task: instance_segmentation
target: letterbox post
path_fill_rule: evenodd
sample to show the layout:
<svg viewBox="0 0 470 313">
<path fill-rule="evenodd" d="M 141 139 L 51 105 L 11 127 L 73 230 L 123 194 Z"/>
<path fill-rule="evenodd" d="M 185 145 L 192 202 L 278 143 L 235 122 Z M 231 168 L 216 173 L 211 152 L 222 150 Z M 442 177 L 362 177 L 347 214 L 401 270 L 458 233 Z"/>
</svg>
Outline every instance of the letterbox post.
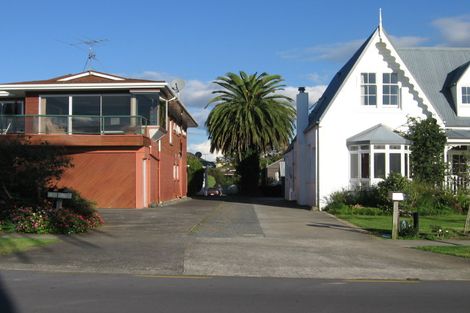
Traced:
<svg viewBox="0 0 470 313">
<path fill-rule="evenodd" d="M 392 239 L 396 240 L 398 238 L 399 228 L 398 230 L 399 224 L 399 201 L 403 201 L 404 199 L 404 194 L 399 192 L 391 192 L 389 195 L 391 199 L 393 202 L 393 210 L 392 231 Z"/>
</svg>

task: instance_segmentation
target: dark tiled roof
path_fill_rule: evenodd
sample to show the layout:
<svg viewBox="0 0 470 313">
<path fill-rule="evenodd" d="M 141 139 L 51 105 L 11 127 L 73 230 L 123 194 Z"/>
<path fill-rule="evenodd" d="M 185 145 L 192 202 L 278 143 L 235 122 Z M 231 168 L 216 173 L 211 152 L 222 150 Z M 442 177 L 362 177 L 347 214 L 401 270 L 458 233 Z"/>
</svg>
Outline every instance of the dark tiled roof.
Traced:
<svg viewBox="0 0 470 313">
<path fill-rule="evenodd" d="M 162 81 L 155 81 L 149 80 L 128 78 L 106 73 L 99 72 L 92 70 L 94 71 L 88 71 L 80 73 L 73 74 L 69 74 L 44 80 L 40 80 L 19 82 L 7 83 L 3 85 L 12 85 L 33 84 L 31 85 L 40 84 L 69 84 L 92 83 L 142 83 L 149 82 L 147 83 L 158 82 L 164 82 Z M 67 78 L 86 73 L 87 72 L 91 75 L 84 76 L 69 80 L 62 80 Z M 103 75 L 119 78 L 119 80 L 115 80 L 101 76 L 93 75 L 93 73 L 97 73 Z"/>
</svg>

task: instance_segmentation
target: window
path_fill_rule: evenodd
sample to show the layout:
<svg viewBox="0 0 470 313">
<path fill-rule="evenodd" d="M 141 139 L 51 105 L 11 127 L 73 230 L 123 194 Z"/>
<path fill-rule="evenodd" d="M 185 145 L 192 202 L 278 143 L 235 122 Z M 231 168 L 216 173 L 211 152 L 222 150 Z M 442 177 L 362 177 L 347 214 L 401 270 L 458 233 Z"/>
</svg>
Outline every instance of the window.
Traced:
<svg viewBox="0 0 470 313">
<path fill-rule="evenodd" d="M 393 105 L 397 106 L 399 103 L 399 94 L 398 77 L 397 73 L 383 73 L 383 105 L 387 106 L 388 105 Z"/>
<path fill-rule="evenodd" d="M 351 154 L 350 157 L 351 155 L 350 173 L 350 177 L 354 179 L 354 178 L 358 178 L 359 174 L 358 165 L 358 154 Z"/>
<path fill-rule="evenodd" d="M 159 93 L 154 93 L 150 94 L 136 94 L 137 104 L 137 114 L 144 117 L 147 121 L 149 125 L 157 125 L 158 123 L 157 113 L 159 101 Z"/>
<path fill-rule="evenodd" d="M 470 104 L 470 87 L 462 87 L 462 103 L 465 104 Z"/>
<path fill-rule="evenodd" d="M 390 153 L 390 165 L 389 163 L 390 168 L 390 170 L 389 168 L 390 173 L 401 173 L 401 154 L 397 153 Z"/>
<path fill-rule="evenodd" d="M 102 116 L 127 116 L 131 115 L 130 108 L 130 95 L 102 95 Z"/>
<path fill-rule="evenodd" d="M 39 118 L 39 124 L 40 132 L 49 134 L 52 133 L 65 133 L 69 131 L 69 121 L 67 116 L 69 115 L 69 96 L 46 96 L 41 98 L 41 114 L 48 116 Z"/>
<path fill-rule="evenodd" d="M 452 174 L 455 175 L 459 175 L 459 176 L 466 173 L 467 171 L 467 159 L 466 159 L 465 155 L 453 155 L 452 158 Z"/>
<path fill-rule="evenodd" d="M 385 178 L 385 153 L 374 153 L 374 178 Z"/>
<path fill-rule="evenodd" d="M 376 74 L 374 73 L 361 73 L 361 104 L 364 105 L 376 105 L 377 103 L 377 93 L 376 78 Z"/>
<path fill-rule="evenodd" d="M 102 115 L 105 116 L 102 121 L 103 125 L 103 133 L 122 133 L 131 126 L 139 126 L 141 122 L 139 118 L 134 117 L 130 117 L 131 113 L 130 99 L 131 99 L 130 95 L 102 95 Z"/>
<path fill-rule="evenodd" d="M 42 113 L 42 114 L 51 115 L 68 115 L 69 113 L 69 97 L 67 96 L 62 96 L 58 97 L 52 96 L 45 96 L 47 97 L 42 97 L 42 101 L 44 106 Z"/>
<path fill-rule="evenodd" d="M 73 133 L 100 133 L 100 122 L 101 100 L 100 96 L 72 96 L 72 129 Z"/>
<path fill-rule="evenodd" d="M 370 177 L 369 170 L 369 153 L 362 153 L 361 156 L 361 178 L 368 178 Z"/>
<path fill-rule="evenodd" d="M 24 108 L 23 101 L 3 101 L 1 102 L 0 103 L 0 115 L 22 115 L 24 111 Z"/>
</svg>

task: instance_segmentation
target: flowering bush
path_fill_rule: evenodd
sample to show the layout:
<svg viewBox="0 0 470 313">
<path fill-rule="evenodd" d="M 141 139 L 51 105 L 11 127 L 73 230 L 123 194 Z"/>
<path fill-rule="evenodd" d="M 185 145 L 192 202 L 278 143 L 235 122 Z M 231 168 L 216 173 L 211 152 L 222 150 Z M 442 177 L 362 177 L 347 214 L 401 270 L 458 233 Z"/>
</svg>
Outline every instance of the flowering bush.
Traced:
<svg viewBox="0 0 470 313">
<path fill-rule="evenodd" d="M 52 231 L 55 233 L 71 234 L 74 233 L 82 233 L 99 226 L 103 224 L 103 221 L 101 217 L 98 213 L 94 212 L 88 216 L 81 215 L 69 209 L 55 209 L 50 212 Z"/>
<path fill-rule="evenodd" d="M 44 201 L 40 206 L 34 207 L 13 206 L 7 210 L 8 214 L 0 216 L 0 231 L 14 231 L 28 233 L 58 233 L 65 234 L 82 233 L 98 227 L 104 223 L 102 217 L 93 208 L 93 204 L 80 196 L 77 192 L 73 192 L 73 198 L 63 202 L 66 207 L 59 209 L 55 208 L 52 202 L 48 201 Z"/>
<path fill-rule="evenodd" d="M 25 208 L 18 208 L 12 211 L 10 216 L 11 222 L 15 225 L 15 229 L 17 232 L 32 233 L 44 233 L 49 232 L 50 229 L 49 218 L 48 214 L 42 210 L 34 210 L 30 206 Z"/>
</svg>

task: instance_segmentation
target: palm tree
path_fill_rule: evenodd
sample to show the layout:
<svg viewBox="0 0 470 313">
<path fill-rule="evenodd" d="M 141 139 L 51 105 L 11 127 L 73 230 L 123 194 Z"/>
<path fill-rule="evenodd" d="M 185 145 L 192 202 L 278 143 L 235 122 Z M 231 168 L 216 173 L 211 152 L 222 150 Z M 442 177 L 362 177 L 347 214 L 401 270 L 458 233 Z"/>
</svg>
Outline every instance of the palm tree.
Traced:
<svg viewBox="0 0 470 313">
<path fill-rule="evenodd" d="M 223 88 L 212 93 L 216 95 L 207 105 L 215 104 L 205 123 L 211 142 L 211 152 L 218 151 L 226 155 L 233 156 L 237 162 L 237 169 L 241 177 L 241 183 L 242 189 L 254 190 L 257 186 L 259 173 L 259 160 L 260 154 L 285 148 L 293 136 L 295 110 L 291 104 L 292 99 L 278 93 L 286 85 L 282 84 L 283 79 L 278 75 L 270 75 L 266 73 L 249 75 L 242 71 L 238 74 L 228 73 L 213 82 Z"/>
</svg>

